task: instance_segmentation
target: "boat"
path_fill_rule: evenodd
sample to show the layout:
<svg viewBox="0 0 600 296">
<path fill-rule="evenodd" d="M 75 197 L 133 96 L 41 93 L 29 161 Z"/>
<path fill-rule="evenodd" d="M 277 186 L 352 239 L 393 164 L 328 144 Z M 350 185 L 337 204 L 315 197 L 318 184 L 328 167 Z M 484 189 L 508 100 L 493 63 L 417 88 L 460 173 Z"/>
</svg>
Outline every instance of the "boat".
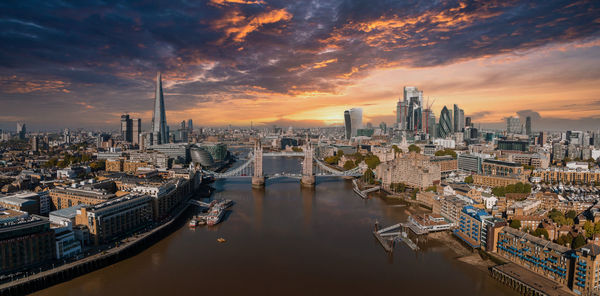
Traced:
<svg viewBox="0 0 600 296">
<path fill-rule="evenodd" d="M 227 241 L 223 238 L 219 238 L 218 237 L 217 242 L 222 243 L 226 242 Z"/>
<path fill-rule="evenodd" d="M 194 218 L 195 219 L 191 219 L 189 223 L 189 226 L 193 228 L 194 227 L 196 227 L 198 223 L 198 221 Z"/>
<path fill-rule="evenodd" d="M 219 205 L 214 205 L 206 218 L 206 221 L 208 225 L 214 225 L 218 224 L 221 220 L 224 214 L 224 209 Z"/>
</svg>

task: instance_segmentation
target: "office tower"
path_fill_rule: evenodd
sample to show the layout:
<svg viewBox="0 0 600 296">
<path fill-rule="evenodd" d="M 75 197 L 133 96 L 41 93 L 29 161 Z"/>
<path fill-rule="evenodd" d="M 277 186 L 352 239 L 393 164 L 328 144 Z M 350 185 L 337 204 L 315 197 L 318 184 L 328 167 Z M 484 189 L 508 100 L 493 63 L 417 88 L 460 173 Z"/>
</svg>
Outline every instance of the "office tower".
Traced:
<svg viewBox="0 0 600 296">
<path fill-rule="evenodd" d="M 362 128 L 362 108 L 352 108 L 344 112 L 345 128 L 346 139 L 350 139 L 351 137 L 355 137 L 357 134 L 357 130 Z"/>
<path fill-rule="evenodd" d="M 458 105 L 454 104 L 453 109 L 453 132 L 462 132 L 464 129 L 465 125 L 464 114 L 464 110 L 459 108 Z"/>
<path fill-rule="evenodd" d="M 472 127 L 471 117 L 466 117 L 465 120 L 465 126 Z"/>
<path fill-rule="evenodd" d="M 132 125 L 132 121 L 129 116 L 128 114 L 125 114 L 121 116 L 121 136 L 123 140 L 124 141 L 128 142 L 132 142 L 132 129 L 133 129 Z"/>
<path fill-rule="evenodd" d="M 348 141 L 351 137 L 352 136 L 351 131 L 351 123 L 350 112 L 351 111 L 348 110 L 344 111 L 345 132 L 345 136 Z"/>
<path fill-rule="evenodd" d="M 34 136 L 30 138 L 30 142 L 31 148 L 32 151 L 37 152 L 39 149 L 39 138 L 36 136 Z"/>
<path fill-rule="evenodd" d="M 193 131 L 193 123 L 192 119 L 188 119 L 188 129 L 189 133 L 192 133 Z"/>
<path fill-rule="evenodd" d="M 188 128 L 186 128 L 186 122 L 184 121 L 182 121 L 179 128 L 177 137 L 179 141 L 184 142 L 188 142 Z"/>
<path fill-rule="evenodd" d="M 506 118 L 507 128 L 507 133 L 520 134 L 522 131 L 522 126 L 520 122 L 520 118 L 518 116 L 512 117 L 513 116 Z"/>
<path fill-rule="evenodd" d="M 26 124 L 24 123 L 17 123 L 17 135 L 21 140 L 24 139 L 25 139 L 26 131 Z"/>
<path fill-rule="evenodd" d="M 387 133 L 387 124 L 385 122 L 381 122 L 379 125 L 379 127 L 381 130 L 383 134 Z"/>
<path fill-rule="evenodd" d="M 525 126 L 526 132 L 527 135 L 531 135 L 531 117 L 529 116 L 528 117 L 527 115 L 526 120 Z"/>
<path fill-rule="evenodd" d="M 418 131 L 426 129 L 426 125 L 423 124 L 423 114 L 423 92 L 418 90 L 418 88 L 405 86 L 403 93 L 403 101 L 399 101 L 397 104 L 397 126 L 402 130 Z"/>
<path fill-rule="evenodd" d="M 436 123 L 436 119 L 435 114 L 431 111 L 432 110 L 426 109 L 430 111 L 427 118 L 427 128 L 426 132 L 432 139 L 437 137 Z"/>
<path fill-rule="evenodd" d="M 441 138 L 445 138 L 451 134 L 453 125 L 452 119 L 450 113 L 450 112 L 446 106 L 444 106 L 441 112 L 439 122 L 438 136 Z"/>
<path fill-rule="evenodd" d="M 131 119 L 132 123 L 132 144 L 135 146 L 140 144 L 140 136 L 142 132 L 141 127 L 141 119 L 137 118 L 139 119 Z"/>
<path fill-rule="evenodd" d="M 156 81 L 156 88 L 154 109 L 152 122 L 153 144 L 155 145 L 167 143 L 169 142 L 169 137 L 168 128 L 166 120 L 163 92 L 162 88 L 161 73 L 158 71 Z"/>
</svg>

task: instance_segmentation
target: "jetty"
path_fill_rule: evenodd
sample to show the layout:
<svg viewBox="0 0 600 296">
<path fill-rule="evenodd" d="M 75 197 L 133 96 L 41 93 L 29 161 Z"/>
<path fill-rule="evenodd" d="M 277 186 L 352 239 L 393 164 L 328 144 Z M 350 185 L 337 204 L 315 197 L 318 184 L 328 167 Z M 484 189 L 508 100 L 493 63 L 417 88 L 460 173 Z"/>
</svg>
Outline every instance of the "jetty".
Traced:
<svg viewBox="0 0 600 296">
<path fill-rule="evenodd" d="M 353 191 L 361 197 L 361 198 L 366 199 L 368 198 L 368 193 L 378 191 L 382 188 L 379 186 L 372 187 L 364 190 L 360 190 L 360 189 L 356 180 L 357 179 L 353 179 Z"/>
<path fill-rule="evenodd" d="M 376 221 L 375 227 L 375 231 L 373 231 L 373 234 L 382 246 L 387 253 L 392 252 L 396 241 L 400 241 L 404 243 L 408 246 L 414 251 L 418 251 L 419 249 L 418 245 L 411 240 L 408 236 L 407 229 L 410 229 L 407 223 L 401 223 L 395 224 L 378 230 L 379 225 Z"/>
</svg>

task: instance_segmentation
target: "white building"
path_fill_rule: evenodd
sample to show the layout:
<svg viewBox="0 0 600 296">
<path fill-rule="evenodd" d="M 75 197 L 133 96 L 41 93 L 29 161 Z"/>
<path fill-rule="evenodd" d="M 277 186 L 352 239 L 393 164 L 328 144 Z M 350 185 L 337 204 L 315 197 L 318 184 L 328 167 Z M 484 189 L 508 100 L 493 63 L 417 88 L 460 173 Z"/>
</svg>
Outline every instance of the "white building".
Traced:
<svg viewBox="0 0 600 296">
<path fill-rule="evenodd" d="M 81 243 L 75 237 L 74 233 L 70 225 L 65 227 L 53 228 L 55 232 L 56 240 L 56 258 L 60 259 L 72 257 L 82 252 Z"/>
<path fill-rule="evenodd" d="M 456 147 L 456 141 L 451 139 L 444 139 L 438 138 L 440 139 L 434 139 L 433 143 L 438 146 L 445 148 L 455 149 Z"/>
</svg>

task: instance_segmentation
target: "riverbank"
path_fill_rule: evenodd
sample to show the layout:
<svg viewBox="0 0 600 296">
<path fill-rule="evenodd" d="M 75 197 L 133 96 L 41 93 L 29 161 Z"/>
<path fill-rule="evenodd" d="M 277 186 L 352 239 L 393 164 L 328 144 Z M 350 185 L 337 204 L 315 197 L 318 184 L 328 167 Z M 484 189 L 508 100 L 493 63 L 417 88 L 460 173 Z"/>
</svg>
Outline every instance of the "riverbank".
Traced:
<svg viewBox="0 0 600 296">
<path fill-rule="evenodd" d="M 38 273 L 0 285 L 0 295 L 25 295 L 55 285 L 108 266 L 136 255 L 148 248 L 185 224 L 185 220 L 189 216 L 190 210 L 190 205 L 187 201 L 197 194 L 203 196 L 207 194 L 210 196 L 212 191 L 210 187 L 202 184 L 198 191 L 190 194 L 185 199 L 168 221 L 157 227 L 147 232 L 122 240 L 120 245 L 93 255 Z"/>
</svg>

